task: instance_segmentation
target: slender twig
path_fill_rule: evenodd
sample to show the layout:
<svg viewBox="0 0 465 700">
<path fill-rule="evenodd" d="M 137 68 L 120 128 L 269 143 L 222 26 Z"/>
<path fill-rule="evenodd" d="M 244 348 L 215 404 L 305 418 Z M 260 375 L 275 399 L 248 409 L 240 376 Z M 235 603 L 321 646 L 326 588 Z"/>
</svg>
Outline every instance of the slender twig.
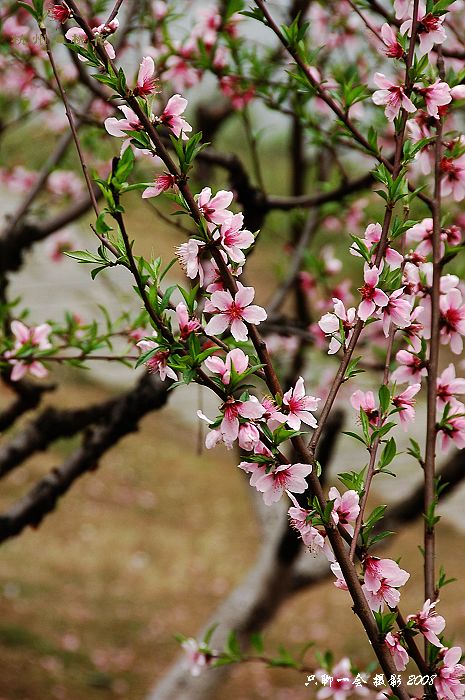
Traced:
<svg viewBox="0 0 465 700">
<path fill-rule="evenodd" d="M 443 121 L 441 117 L 437 122 L 435 146 L 433 229 L 432 245 L 433 251 L 433 276 L 431 292 L 431 335 L 427 371 L 427 410 L 424 473 L 424 485 L 425 489 L 424 504 L 425 519 L 424 530 L 424 558 L 425 598 L 432 600 L 436 599 L 435 582 L 435 533 L 433 513 L 436 498 L 435 489 L 435 468 L 437 431 L 436 426 L 438 366 L 439 360 L 440 328 L 440 280 L 442 268 L 441 262 L 441 161 L 443 148 L 442 141 Z M 438 49 L 438 65 L 440 77 L 444 79 L 444 67 L 441 51 Z"/>
<path fill-rule="evenodd" d="M 88 190 L 92 205 L 97 216 L 99 215 L 99 210 L 92 183 L 83 154 L 77 132 L 77 128 L 73 112 L 71 108 L 57 69 L 47 32 L 44 26 L 40 30 L 45 43 L 46 50 L 54 76 L 58 86 L 61 97 L 63 102 L 77 152 Z"/>
<path fill-rule="evenodd" d="M 106 24 L 109 24 L 117 15 L 124 1 L 125 0 L 117 0 L 111 12 L 106 21 Z"/>
<path fill-rule="evenodd" d="M 373 478 L 376 472 L 375 468 L 378 449 L 381 443 L 381 437 L 377 436 L 369 448 L 370 458 L 367 469 L 362 497 L 360 501 L 360 510 L 354 525 L 354 531 L 350 548 L 350 557 L 353 562 L 355 553 L 357 542 L 361 529 L 370 489 Z M 396 330 L 395 326 L 391 322 L 389 333 L 388 344 L 383 374 L 383 384 L 386 385 L 389 377 L 389 369 L 392 357 L 393 344 Z M 387 416 L 380 413 L 377 423 L 377 427 L 381 427 Z"/>
</svg>

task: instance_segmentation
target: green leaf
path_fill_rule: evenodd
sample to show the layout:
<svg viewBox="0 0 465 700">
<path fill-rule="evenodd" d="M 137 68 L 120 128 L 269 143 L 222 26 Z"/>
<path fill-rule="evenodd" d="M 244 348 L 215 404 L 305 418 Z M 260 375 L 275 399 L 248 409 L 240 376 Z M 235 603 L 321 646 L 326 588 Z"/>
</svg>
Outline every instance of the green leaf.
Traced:
<svg viewBox="0 0 465 700">
<path fill-rule="evenodd" d="M 364 439 L 359 435 L 353 432 L 349 431 L 342 431 L 343 433 L 344 434 L 354 438 L 355 439 L 359 441 L 366 446 L 366 443 Z"/>
<path fill-rule="evenodd" d="M 422 463 L 422 459 L 420 447 L 417 441 L 412 438 L 410 438 L 409 442 L 410 440 L 411 447 L 407 449 L 407 453 L 419 462 Z"/>
<path fill-rule="evenodd" d="M 94 280 L 99 273 L 108 268 L 108 265 L 104 265 L 93 269 L 90 274 L 91 274 L 92 279 Z"/>
<path fill-rule="evenodd" d="M 217 628 L 219 623 L 215 623 L 209 627 L 206 632 L 203 639 L 203 644 L 208 647 L 210 643 L 212 636 L 214 632 Z"/>
<path fill-rule="evenodd" d="M 397 447 L 395 439 L 391 437 L 384 447 L 381 456 L 378 467 L 379 470 L 383 470 L 392 462 L 395 457 L 397 453 Z"/>
<path fill-rule="evenodd" d="M 370 444 L 370 425 L 368 417 L 364 410 L 361 407 L 359 413 L 362 426 L 363 433 L 365 438 L 365 444 Z"/>
<path fill-rule="evenodd" d="M 453 0 L 439 0 L 439 2 L 437 2 L 433 5 L 431 13 L 436 16 L 444 14 L 448 11 L 449 6 L 452 4 Z"/>
<path fill-rule="evenodd" d="M 114 230 L 106 223 L 105 218 L 105 212 L 101 212 L 97 218 L 96 220 L 95 229 L 99 234 L 104 235 L 108 233 L 109 231 Z"/>
<path fill-rule="evenodd" d="M 233 630 L 231 630 L 228 635 L 224 650 L 227 655 L 231 658 L 239 660 L 242 656 L 241 648 L 238 641 L 236 632 Z"/>
<path fill-rule="evenodd" d="M 397 612 L 388 612 L 384 613 L 375 611 L 373 614 L 377 623 L 379 631 L 382 635 L 386 634 L 393 628 L 397 618 Z"/>
<path fill-rule="evenodd" d="M 286 648 L 280 645 L 279 650 L 279 656 L 270 659 L 269 665 L 273 667 L 287 667 L 291 668 L 297 666 L 296 662 L 292 656 Z"/>
<path fill-rule="evenodd" d="M 257 632 L 255 632 L 250 635 L 250 643 L 253 648 L 257 653 L 258 654 L 263 654 L 264 648 L 264 646 L 263 635 Z"/>
<path fill-rule="evenodd" d="M 386 413 L 390 405 L 391 399 L 391 394 L 389 389 L 387 385 L 383 384 L 380 388 L 378 392 L 379 402 L 382 413 Z"/>
<path fill-rule="evenodd" d="M 374 544 L 382 540 L 395 534 L 395 532 L 393 531 L 384 531 L 372 537 L 368 537 L 367 548 L 371 548 Z"/>
<path fill-rule="evenodd" d="M 374 509 L 365 522 L 363 528 L 364 526 L 365 531 L 372 529 L 376 523 L 383 517 L 387 507 L 386 505 L 380 505 Z"/>
<path fill-rule="evenodd" d="M 125 183 L 133 169 L 135 161 L 135 157 L 131 148 L 126 148 L 122 155 L 119 159 L 115 159 L 113 165 L 112 179 L 111 182 L 115 189 L 119 190 L 124 182 Z"/>
<path fill-rule="evenodd" d="M 65 251 L 64 254 L 69 257 L 78 260 L 78 262 L 85 264 L 96 263 L 102 262 L 102 259 L 94 254 L 88 251 L 76 250 L 78 251 Z"/>
<path fill-rule="evenodd" d="M 344 382 L 357 375 L 364 372 L 364 370 L 357 367 L 358 364 L 362 358 L 361 356 L 351 359 L 345 373 Z"/>
<path fill-rule="evenodd" d="M 345 485 L 347 489 L 351 490 L 355 490 L 359 494 L 361 494 L 364 488 L 364 483 L 366 467 L 359 472 L 351 471 L 353 472 L 339 473 L 338 476 L 339 480 Z"/>
</svg>

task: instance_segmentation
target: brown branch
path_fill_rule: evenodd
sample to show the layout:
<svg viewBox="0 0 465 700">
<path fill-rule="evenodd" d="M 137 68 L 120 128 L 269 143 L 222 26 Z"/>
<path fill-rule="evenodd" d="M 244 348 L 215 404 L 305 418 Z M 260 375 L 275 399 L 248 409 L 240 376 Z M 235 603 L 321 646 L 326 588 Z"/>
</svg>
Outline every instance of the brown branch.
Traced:
<svg viewBox="0 0 465 700">
<path fill-rule="evenodd" d="M 49 447 L 55 440 L 75 435 L 92 424 L 97 425 L 107 421 L 115 405 L 121 399 L 117 397 L 104 402 L 77 409 L 57 409 L 53 407 L 47 407 L 38 415 L 31 419 L 27 425 L 6 444 L 0 447 L 0 479 L 36 452 L 43 451 Z"/>
<path fill-rule="evenodd" d="M 10 382 L 6 376 L 2 376 L 2 380 L 17 394 L 16 399 L 6 408 L 0 412 L 0 431 L 4 431 L 14 424 L 17 419 L 27 412 L 37 407 L 40 403 L 44 393 L 52 391 L 56 388 L 55 384 L 34 383 L 24 379 L 17 382 Z"/>
<path fill-rule="evenodd" d="M 119 398 L 108 413 L 107 419 L 103 425 L 90 429 L 84 438 L 81 446 L 64 462 L 45 476 L 22 498 L 0 517 L 0 543 L 19 534 L 28 526 L 37 527 L 46 515 L 54 510 L 58 500 L 74 483 L 80 476 L 96 468 L 101 457 L 124 436 L 137 430 L 141 418 L 151 411 L 161 408 L 167 402 L 169 382 L 162 383 L 152 375 L 144 375 L 136 387 Z"/>
</svg>

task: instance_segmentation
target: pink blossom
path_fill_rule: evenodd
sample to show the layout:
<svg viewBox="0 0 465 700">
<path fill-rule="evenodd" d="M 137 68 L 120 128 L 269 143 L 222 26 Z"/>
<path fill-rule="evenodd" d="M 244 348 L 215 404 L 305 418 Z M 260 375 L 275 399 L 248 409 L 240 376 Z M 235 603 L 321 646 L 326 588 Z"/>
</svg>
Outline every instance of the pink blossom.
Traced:
<svg viewBox="0 0 465 700">
<path fill-rule="evenodd" d="M 405 19 L 408 15 L 408 10 L 412 3 L 412 0 L 394 0 L 394 6 L 395 14 L 397 19 Z"/>
<path fill-rule="evenodd" d="M 266 340 L 269 353 L 277 356 L 278 362 L 283 355 L 293 354 L 299 345 L 299 340 L 294 336 L 285 336 L 277 333 L 268 334 Z"/>
<path fill-rule="evenodd" d="M 237 110 L 241 110 L 254 98 L 256 90 L 253 84 L 243 85 L 241 78 L 233 75 L 225 75 L 220 78 L 220 88 L 224 95 L 230 99 L 232 107 Z"/>
<path fill-rule="evenodd" d="M 392 608 L 396 606 L 400 599 L 400 594 L 397 587 L 403 586 L 409 578 L 410 574 L 399 567 L 395 561 L 388 559 L 380 559 L 370 556 L 365 560 L 364 565 L 365 571 L 363 589 L 368 603 L 373 611 L 383 610 L 385 602 Z"/>
<path fill-rule="evenodd" d="M 224 416 L 220 426 L 220 432 L 223 440 L 229 448 L 239 436 L 239 416 L 249 420 L 260 419 L 266 411 L 255 396 L 251 396 L 248 400 L 242 401 L 236 400 L 232 397 L 227 399 L 222 408 Z"/>
<path fill-rule="evenodd" d="M 265 410 L 263 417 L 266 421 L 268 428 L 273 431 L 285 422 L 285 416 L 280 412 L 278 410 L 274 400 L 269 397 L 264 397 L 262 401 L 262 405 Z"/>
<path fill-rule="evenodd" d="M 183 641 L 181 645 L 185 652 L 186 652 L 188 664 L 192 675 L 197 676 L 207 667 L 209 662 L 205 653 L 194 638 L 189 638 Z"/>
<path fill-rule="evenodd" d="M 28 344 L 41 350 L 48 349 L 52 347 L 48 339 L 48 337 L 52 329 L 48 324 L 44 324 L 34 327 L 35 326 L 28 327 L 20 321 L 14 320 L 11 324 L 11 330 L 15 338 L 15 349 L 17 350 L 26 344 Z"/>
<path fill-rule="evenodd" d="M 377 306 L 382 308 L 388 304 L 389 300 L 386 294 L 381 290 L 377 288 L 377 286 L 379 279 L 379 269 L 375 267 L 370 267 L 365 263 L 364 274 L 364 286 L 359 289 L 362 297 L 362 301 L 358 308 L 358 317 L 365 322 L 374 312 Z"/>
<path fill-rule="evenodd" d="M 239 428 L 238 439 L 238 443 L 240 448 L 246 451 L 253 451 L 260 441 L 260 434 L 257 427 L 252 423 L 242 423 Z"/>
<path fill-rule="evenodd" d="M 223 223 L 220 228 L 213 236 L 214 240 L 220 240 L 222 246 L 231 260 L 236 263 L 241 264 L 245 263 L 245 256 L 243 251 L 251 247 L 256 240 L 250 231 L 242 229 L 244 218 L 242 212 L 232 216 Z"/>
<path fill-rule="evenodd" d="M 217 40 L 218 30 L 221 25 L 222 19 L 216 8 L 206 7 L 201 7 L 198 13 L 199 22 L 193 27 L 192 36 L 197 39 L 201 39 L 207 49 L 211 49 Z"/>
<path fill-rule="evenodd" d="M 452 99 L 451 93 L 449 85 L 438 78 L 433 84 L 423 88 L 417 88 L 417 91 L 424 97 L 428 114 L 435 119 L 439 119 L 440 115 L 438 111 L 438 106 L 443 106 L 450 103 Z"/>
<path fill-rule="evenodd" d="M 162 20 L 167 16 L 169 9 L 166 4 L 165 0 L 152 0 L 151 7 L 152 5 L 152 11 L 155 19 L 160 22 Z"/>
<path fill-rule="evenodd" d="M 406 111 L 412 113 L 416 111 L 416 107 L 407 96 L 402 85 L 397 85 L 388 79 L 381 73 L 375 73 L 374 82 L 381 89 L 374 92 L 372 96 L 373 102 L 377 105 L 386 105 L 385 114 L 389 121 L 393 121 L 399 114 L 401 107 Z"/>
<path fill-rule="evenodd" d="M 320 256 L 321 260 L 324 265 L 324 273 L 330 275 L 336 274 L 341 271 L 342 267 L 342 261 L 334 256 L 334 252 L 332 246 L 324 246 L 320 251 Z"/>
<path fill-rule="evenodd" d="M 255 292 L 254 287 L 244 287 L 241 283 L 237 283 L 238 289 L 235 295 L 234 299 L 229 291 L 221 291 L 215 292 L 211 295 L 211 299 L 205 307 L 205 311 L 209 313 L 214 314 L 205 328 L 205 332 L 209 335 L 215 335 L 223 333 L 228 327 L 236 341 L 243 341 L 247 340 L 248 334 L 246 323 L 257 325 L 262 321 L 266 319 L 267 315 L 264 309 L 256 305 L 251 305 Z"/>
<path fill-rule="evenodd" d="M 157 196 L 166 191 L 176 186 L 177 181 L 176 177 L 168 173 L 164 173 L 155 178 L 154 185 L 145 189 L 142 194 L 142 198 L 149 198 Z"/>
<path fill-rule="evenodd" d="M 413 226 L 406 231 L 406 241 L 408 245 L 418 241 L 419 243 L 416 248 L 416 255 L 426 256 L 432 253 L 433 221 L 429 216 Z M 450 228 L 441 230 L 441 242 L 440 247 L 441 255 L 444 255 L 445 249 L 445 243 L 451 246 L 460 244 L 462 236 L 461 231 L 457 226 L 451 226 Z"/>
<path fill-rule="evenodd" d="M 397 38 L 396 34 L 387 22 L 381 26 L 381 36 L 383 41 L 387 48 L 385 51 L 385 53 L 388 57 L 400 59 L 403 55 L 403 49 Z"/>
<path fill-rule="evenodd" d="M 433 219 L 429 217 L 419 222 L 405 232 L 407 246 L 413 243 L 419 242 L 416 248 L 416 252 L 420 255 L 426 256 L 432 252 Z"/>
<path fill-rule="evenodd" d="M 279 501 L 286 490 L 295 493 L 304 493 L 307 488 L 307 483 L 305 479 L 312 471 L 312 467 L 308 464 L 297 463 L 292 465 L 282 465 L 267 473 L 261 474 L 254 484 L 256 489 L 263 493 L 263 498 L 266 505 L 270 505 L 275 502 Z"/>
<path fill-rule="evenodd" d="M 455 201 L 460 201 L 465 198 L 465 154 L 454 159 L 450 157 L 442 157 L 440 164 L 440 168 L 442 173 L 441 188 L 441 194 L 444 196 L 452 195 Z"/>
<path fill-rule="evenodd" d="M 442 648 L 442 645 L 437 635 L 443 631 L 446 623 L 444 618 L 436 613 L 435 608 L 437 601 L 432 602 L 428 598 L 422 607 L 421 611 L 414 615 L 410 615 L 407 617 L 407 621 L 414 621 L 415 625 L 419 632 L 421 632 L 430 643 L 438 647 Z"/>
<path fill-rule="evenodd" d="M 88 38 L 86 32 L 79 27 L 72 27 L 66 32 L 65 37 L 68 41 L 84 45 L 88 42 Z M 103 24 L 92 29 L 93 34 L 96 36 L 106 36 L 115 32 L 119 25 L 119 21 L 116 19 L 108 25 Z M 109 58 L 113 60 L 116 56 L 114 49 L 110 42 L 105 39 L 103 41 L 103 47 Z M 82 61 L 86 61 L 85 57 L 78 55 L 78 58 Z"/>
<path fill-rule="evenodd" d="M 195 277 L 199 276 L 200 285 L 203 286 L 203 269 L 200 262 L 200 256 L 204 248 L 205 244 L 196 239 L 189 239 L 189 241 L 180 245 L 176 250 L 180 263 L 189 279 L 195 279 Z"/>
<path fill-rule="evenodd" d="M 333 298 L 334 308 L 334 313 L 330 313 L 324 314 L 318 323 L 318 325 L 323 332 L 328 335 L 332 335 L 328 351 L 328 354 L 334 354 L 338 352 L 342 344 L 339 339 L 340 321 L 345 334 L 345 340 L 349 341 L 355 325 L 356 310 L 352 307 L 346 311 L 344 304 L 339 298 Z M 339 334 L 335 338 L 334 334 Z"/>
<path fill-rule="evenodd" d="M 229 384 L 231 380 L 231 369 L 233 368 L 239 375 L 245 372 L 248 366 L 248 357 L 241 349 L 236 348 L 228 352 L 224 361 L 219 356 L 210 356 L 205 360 L 205 364 L 209 370 L 220 375 L 222 383 L 225 385 Z"/>
<path fill-rule="evenodd" d="M 442 237 L 447 243 L 447 245 L 452 246 L 460 245 L 462 241 L 462 231 L 460 227 L 456 225 L 451 225 L 450 227 L 442 231 Z"/>
<path fill-rule="evenodd" d="M 388 647 L 389 651 L 393 658 L 394 664 L 397 670 L 401 671 L 405 670 L 409 661 L 409 656 L 406 650 L 402 645 L 400 641 L 401 637 L 401 632 L 393 633 L 390 632 L 386 634 L 385 642 Z"/>
<path fill-rule="evenodd" d="M 196 198 L 199 209 L 201 213 L 208 222 L 218 225 L 223 224 L 233 216 L 232 212 L 226 208 L 231 204 L 233 197 L 233 193 L 229 191 L 221 190 L 213 197 L 211 189 L 206 186 Z"/>
<path fill-rule="evenodd" d="M 181 90 L 191 88 L 199 82 L 201 76 L 201 72 L 190 65 L 185 55 L 172 55 L 167 58 L 166 65 L 167 70 L 164 73 L 164 79 L 168 82 L 172 83 L 176 90 Z"/>
<path fill-rule="evenodd" d="M 407 127 L 411 140 L 415 143 L 432 136 L 431 130 L 429 125 L 430 117 L 424 111 L 419 110 L 413 119 L 408 120 Z M 429 174 L 434 160 L 434 143 L 427 143 L 421 147 L 415 158 L 419 165 L 420 171 L 425 175 Z"/>
<path fill-rule="evenodd" d="M 380 241 L 382 233 L 382 226 L 378 223 L 370 223 L 367 227 L 364 234 L 364 242 L 369 250 Z M 385 253 L 385 259 L 388 265 L 393 269 L 398 269 L 401 265 L 403 261 L 403 256 L 391 247 L 387 247 Z M 358 257 L 362 257 L 355 244 L 352 244 L 349 250 L 351 254 Z M 371 259 L 374 263 L 375 256 L 374 254 Z"/>
<path fill-rule="evenodd" d="M 465 99 L 465 84 L 459 84 L 453 87 L 452 86 L 450 93 L 453 99 L 455 99 L 460 100 Z"/>
<path fill-rule="evenodd" d="M 455 396 L 465 394 L 465 379 L 461 378 L 456 378 L 456 373 L 455 366 L 451 363 L 442 373 L 437 380 L 437 396 L 438 408 L 445 408 L 447 403 L 453 403 Z"/>
<path fill-rule="evenodd" d="M 187 133 L 192 131 L 192 126 L 180 116 L 186 109 L 188 101 L 179 94 L 174 94 L 168 101 L 164 110 L 160 116 L 159 121 L 172 131 L 178 139 L 181 135 L 183 139 L 188 139 Z"/>
<path fill-rule="evenodd" d="M 292 494 L 288 491 L 288 495 L 293 504 L 288 510 L 291 525 L 299 534 L 305 546 L 309 548 L 311 552 L 315 554 L 321 551 L 325 546 L 325 535 L 321 533 L 318 529 L 313 526 L 310 520 L 310 511 L 302 508 Z"/>
<path fill-rule="evenodd" d="M 460 290 L 454 288 L 449 290 L 446 294 L 442 294 L 439 301 L 440 307 L 440 325 L 441 343 L 450 345 L 452 352 L 459 355 L 463 349 L 463 337 L 465 334 L 465 308 Z M 430 332 L 429 327 L 425 322 L 425 337 L 430 337 Z"/>
<path fill-rule="evenodd" d="M 20 23 L 14 15 L 2 20 L 2 34 L 5 38 L 10 39 L 20 39 L 25 37 L 29 35 L 30 31 L 29 27 L 26 26 Z"/>
<path fill-rule="evenodd" d="M 404 334 L 408 339 L 411 349 L 415 353 L 419 353 L 421 350 L 421 336 L 424 328 L 422 323 L 418 319 L 423 314 L 424 310 L 422 306 L 418 306 L 412 312 L 410 320 L 410 325 L 403 329 Z"/>
<path fill-rule="evenodd" d="M 56 234 L 47 239 L 46 246 L 47 252 L 50 258 L 54 262 L 60 262 L 65 258 L 64 253 L 76 249 L 76 245 L 71 236 L 68 232 L 64 231 Z"/>
<path fill-rule="evenodd" d="M 133 329 L 128 333 L 128 336 L 132 341 L 136 343 L 147 335 L 147 330 L 143 327 L 137 327 Z"/>
<path fill-rule="evenodd" d="M 419 266 L 425 261 L 425 257 L 421 257 L 416 253 L 410 253 L 405 264 L 402 277 L 402 284 L 407 294 L 412 295 L 418 295 L 423 292 L 424 286 L 423 281 L 420 276 Z M 415 313 L 416 309 L 412 312 Z"/>
<path fill-rule="evenodd" d="M 417 355 L 406 350 L 399 350 L 396 355 L 396 361 L 399 365 L 394 371 L 391 376 L 391 381 L 400 383 L 409 382 L 421 383 L 421 378 L 427 375 L 427 370 L 424 361 L 420 359 Z"/>
<path fill-rule="evenodd" d="M 16 166 L 9 172 L 2 172 L 2 184 L 5 184 L 12 192 L 23 193 L 25 192 L 35 185 L 38 176 L 36 172 L 31 171 L 21 166 Z"/>
<path fill-rule="evenodd" d="M 418 15 L 417 14 L 419 43 L 418 52 L 421 57 L 430 52 L 435 44 L 442 44 L 447 38 L 444 28 L 443 29 L 444 16 L 436 16 L 430 13 L 426 13 L 426 8 L 424 2 L 419 2 Z M 411 36 L 412 24 L 413 2 L 408 9 L 409 18 L 401 26 L 400 30 L 402 34 L 408 33 L 408 36 Z"/>
<path fill-rule="evenodd" d="M 147 369 L 150 373 L 155 373 L 159 374 L 161 380 L 164 381 L 168 377 L 173 380 L 177 380 L 177 376 L 173 369 L 168 366 L 167 361 L 169 357 L 169 351 L 165 350 L 161 350 L 156 353 L 145 362 Z M 143 354 L 158 347 L 158 343 L 151 340 L 142 340 L 137 343 Z"/>
<path fill-rule="evenodd" d="M 354 529 L 350 522 L 355 521 L 360 511 L 359 500 L 359 496 L 355 490 L 348 490 L 341 495 L 336 487 L 331 487 L 328 494 L 328 499 L 334 501 L 332 513 L 333 520 L 338 523 L 351 535 L 353 535 Z"/>
<path fill-rule="evenodd" d="M 192 332 L 194 332 L 200 328 L 200 323 L 197 319 L 193 318 L 189 318 L 189 314 L 186 306 L 182 301 L 175 307 L 176 315 L 179 326 L 180 334 L 181 339 L 185 340 Z"/>
<path fill-rule="evenodd" d="M 410 317 L 412 306 L 411 302 L 404 298 L 404 289 L 401 288 L 391 293 L 388 298 L 388 302 L 380 312 L 383 322 L 383 330 L 385 337 L 389 337 L 390 325 L 391 323 L 400 328 L 405 328 L 409 326 L 410 322 Z"/>
<path fill-rule="evenodd" d="M 443 663 L 437 670 L 437 675 L 434 681 L 434 686 L 439 700 L 460 700 L 465 694 L 465 685 L 462 680 L 465 674 L 465 666 L 459 663 L 462 655 L 462 651 L 460 647 L 456 646 L 449 649 L 440 651 L 443 656 Z"/>
<path fill-rule="evenodd" d="M 41 362 L 29 358 L 15 359 L 14 355 L 25 346 L 30 346 L 40 351 L 50 349 L 52 346 L 48 339 L 48 337 L 52 329 L 49 324 L 44 324 L 28 327 L 20 321 L 15 320 L 11 322 L 11 330 L 15 338 L 15 344 L 13 350 L 5 352 L 8 361 L 13 367 L 10 377 L 11 381 L 18 381 L 24 377 L 27 372 L 38 378 L 43 378 L 48 374 L 47 370 Z"/>
<path fill-rule="evenodd" d="M 73 199 L 77 199 L 83 192 L 83 185 L 81 180 L 73 171 L 60 170 L 56 170 L 49 174 L 47 182 L 47 187 L 52 194 L 59 196 L 66 196 Z"/>
<path fill-rule="evenodd" d="M 155 65 L 152 57 L 147 56 L 142 59 L 139 70 L 136 87 L 134 91 L 135 95 L 143 97 L 148 95 L 156 91 L 157 85 L 157 80 L 155 76 Z"/>
<path fill-rule="evenodd" d="M 336 581 L 334 582 L 334 586 L 340 590 L 348 591 L 348 587 L 342 572 L 340 565 L 335 561 L 331 564 L 330 568 L 332 572 L 336 577 Z"/>
<path fill-rule="evenodd" d="M 364 392 L 360 390 L 356 390 L 350 397 L 350 402 L 354 409 L 358 411 L 363 410 L 367 416 L 370 423 L 375 423 L 379 415 L 378 409 L 376 406 L 374 395 L 372 391 Z"/>
<path fill-rule="evenodd" d="M 294 388 L 289 389 L 283 396 L 283 409 L 288 411 L 282 414 L 290 428 L 294 430 L 300 430 L 301 421 L 313 428 L 317 428 L 317 421 L 310 411 L 317 410 L 320 399 L 309 395 L 305 395 L 304 379 L 300 376 Z"/>
<path fill-rule="evenodd" d="M 324 700 L 331 697 L 335 700 L 345 700 L 350 696 L 354 694 L 362 696 L 369 694 L 369 690 L 361 685 L 354 685 L 354 677 L 351 671 L 351 664 L 349 659 L 345 657 L 330 670 L 324 669 L 317 669 L 315 673 L 316 678 L 322 686 L 316 693 L 317 700 Z M 323 685 L 324 676 L 333 678 L 330 685 Z"/>
<path fill-rule="evenodd" d="M 408 430 L 408 425 L 415 420 L 415 408 L 414 408 L 416 401 L 413 397 L 421 390 L 421 384 L 417 383 L 411 385 L 400 394 L 397 395 L 392 398 L 392 402 L 395 407 L 399 409 L 399 418 L 404 430 Z"/>
<path fill-rule="evenodd" d="M 465 447 L 465 406 L 459 402 L 455 402 L 453 410 L 457 412 L 454 415 L 448 416 L 440 425 L 438 429 L 438 434 L 441 441 L 441 448 L 444 452 L 450 447 L 451 443 L 455 444 L 460 449 Z"/>
<path fill-rule="evenodd" d="M 120 138 L 123 137 L 127 137 L 127 131 L 137 131 L 142 129 L 142 125 L 137 116 L 128 106 L 120 106 L 119 109 L 123 112 L 125 119 L 118 119 L 115 117 L 110 117 L 105 120 L 104 124 L 105 128 L 110 135 Z"/>
</svg>

